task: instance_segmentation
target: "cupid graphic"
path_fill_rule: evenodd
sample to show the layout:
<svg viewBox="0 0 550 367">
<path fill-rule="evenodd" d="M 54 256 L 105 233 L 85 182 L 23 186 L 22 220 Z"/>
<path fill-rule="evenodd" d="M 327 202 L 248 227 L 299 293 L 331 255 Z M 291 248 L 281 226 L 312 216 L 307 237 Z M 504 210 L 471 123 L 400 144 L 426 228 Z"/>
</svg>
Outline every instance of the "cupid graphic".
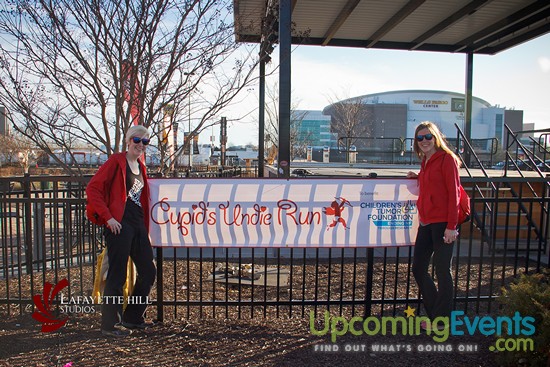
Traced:
<svg viewBox="0 0 550 367">
<path fill-rule="evenodd" d="M 33 301 L 37 309 L 38 310 L 33 312 L 32 317 L 36 320 L 42 323 L 41 332 L 49 332 L 54 331 L 62 327 L 67 321 L 68 317 L 61 319 L 57 319 L 52 313 L 52 302 L 55 297 L 61 290 L 69 285 L 68 280 L 64 279 L 55 285 L 52 292 L 53 285 L 47 281 L 44 285 L 43 295 L 36 295 L 33 297 Z"/>
<path fill-rule="evenodd" d="M 352 207 L 351 203 L 343 197 L 335 197 L 335 200 L 331 203 L 330 207 L 324 207 L 322 212 L 328 216 L 334 215 L 333 222 L 327 225 L 327 232 L 331 228 L 336 226 L 338 223 L 342 223 L 345 229 L 350 229 L 347 226 L 346 221 L 341 217 L 343 211 L 346 204 L 351 207 Z M 340 203 L 337 201 L 340 200 Z"/>
</svg>

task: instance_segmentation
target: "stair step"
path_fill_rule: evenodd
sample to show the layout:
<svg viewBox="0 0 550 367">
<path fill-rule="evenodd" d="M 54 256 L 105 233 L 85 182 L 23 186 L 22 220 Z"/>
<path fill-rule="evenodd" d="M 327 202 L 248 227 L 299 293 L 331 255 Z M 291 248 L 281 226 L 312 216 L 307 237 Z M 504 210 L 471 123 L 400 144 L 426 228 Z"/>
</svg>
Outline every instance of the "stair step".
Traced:
<svg viewBox="0 0 550 367">
<path fill-rule="evenodd" d="M 495 191 L 495 189 L 491 187 L 482 187 L 480 186 L 475 189 L 477 191 L 478 189 L 483 192 L 484 191 L 486 192 Z M 498 191 L 507 192 L 511 191 L 511 188 L 507 187 L 497 187 L 496 190 Z M 470 193 L 472 191 L 470 190 L 466 191 Z"/>
<path fill-rule="evenodd" d="M 543 242 L 539 244 L 537 239 L 531 239 L 530 244 L 526 240 L 520 239 L 519 241 L 508 239 L 506 243 L 505 239 L 496 239 L 493 247 L 495 250 L 506 251 L 516 251 L 516 249 L 519 251 L 538 251 L 540 245 L 545 251 L 547 243 Z"/>
</svg>

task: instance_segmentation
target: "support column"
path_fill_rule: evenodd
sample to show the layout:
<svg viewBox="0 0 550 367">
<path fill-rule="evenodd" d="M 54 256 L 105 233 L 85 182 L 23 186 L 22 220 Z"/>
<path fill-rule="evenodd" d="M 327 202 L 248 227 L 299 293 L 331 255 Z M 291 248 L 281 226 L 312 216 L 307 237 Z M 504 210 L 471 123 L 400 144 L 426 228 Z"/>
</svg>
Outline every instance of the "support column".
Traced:
<svg viewBox="0 0 550 367">
<path fill-rule="evenodd" d="M 259 130 L 258 153 L 258 177 L 264 177 L 264 171 L 265 163 L 264 165 L 265 153 L 265 61 L 262 59 L 259 66 L 260 67 L 259 84 Z"/>
<path fill-rule="evenodd" d="M 279 71 L 279 139 L 278 162 L 279 172 L 278 177 L 290 178 L 290 115 L 291 103 L 290 99 L 291 91 L 291 12 L 291 0 L 279 0 L 279 49 L 280 53 L 279 60 L 280 64 Z"/>
<path fill-rule="evenodd" d="M 472 140 L 471 139 L 471 135 L 472 129 L 471 125 L 472 119 L 472 101 L 473 79 L 473 53 L 467 53 L 466 56 L 466 77 L 465 96 L 464 115 L 465 129 L 464 133 L 468 141 Z M 468 149 L 464 149 L 464 160 L 467 167 L 470 167 L 471 159 L 471 153 Z"/>
</svg>

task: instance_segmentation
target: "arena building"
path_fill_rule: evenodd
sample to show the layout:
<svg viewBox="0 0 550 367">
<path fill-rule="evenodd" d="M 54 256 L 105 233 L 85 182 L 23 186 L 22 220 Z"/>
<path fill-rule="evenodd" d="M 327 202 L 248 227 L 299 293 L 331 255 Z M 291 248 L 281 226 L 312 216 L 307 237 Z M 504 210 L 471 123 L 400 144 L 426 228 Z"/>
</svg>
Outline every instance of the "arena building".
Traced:
<svg viewBox="0 0 550 367">
<path fill-rule="evenodd" d="M 415 127 L 419 122 L 428 120 L 436 123 L 448 138 L 456 137 L 455 122 L 464 132 L 464 109 L 465 101 L 464 94 L 447 91 L 429 90 L 405 90 L 401 91 L 392 91 L 361 96 L 342 101 L 340 103 L 355 103 L 359 101 L 366 106 L 370 113 L 366 123 L 372 124 L 371 136 L 382 137 L 395 137 L 413 138 Z M 513 131 L 523 130 L 523 111 L 517 110 L 508 110 L 498 105 L 493 105 L 480 98 L 472 97 L 472 139 L 484 139 L 497 138 L 501 143 L 505 137 L 504 124 L 508 125 Z M 330 115 L 333 110 L 333 104 L 323 109 L 323 114 Z"/>
<path fill-rule="evenodd" d="M 344 146 L 352 146 L 360 152 L 367 154 L 379 152 L 394 155 L 401 149 L 406 154 L 412 147 L 412 140 L 416 126 L 423 121 L 434 121 L 452 144 L 457 136 L 456 124 L 465 132 L 464 113 L 465 99 L 464 94 L 449 91 L 429 90 L 403 90 L 385 92 L 360 96 L 340 101 L 326 107 L 322 111 L 294 111 L 293 116 L 301 116 L 301 120 L 296 125 L 299 132 L 296 139 L 312 147 L 314 151 L 329 146 L 331 151 L 342 151 Z M 505 123 L 514 131 L 524 130 L 523 111 L 511 109 L 492 104 L 480 98 L 472 97 L 472 112 L 471 141 L 478 153 L 482 154 L 505 149 L 503 145 L 506 136 Z M 341 137 L 349 135 L 338 124 L 337 116 L 346 105 L 353 106 L 361 106 L 362 113 L 356 115 L 360 121 L 352 134 L 355 139 L 343 141 Z M 337 161 L 342 158 L 334 157 Z"/>
<path fill-rule="evenodd" d="M 419 122 L 428 120 L 437 123 L 445 135 L 450 138 L 456 137 L 455 122 L 464 131 L 464 94 L 447 91 L 429 90 L 403 90 L 385 92 L 360 96 L 341 101 L 338 103 L 355 103 L 359 101 L 364 104 L 368 112 L 366 119 L 361 123 L 370 125 L 369 133 L 370 137 L 395 138 L 413 138 L 414 130 Z M 511 109 L 492 104 L 480 98 L 472 97 L 472 139 L 484 139 L 497 138 L 501 143 L 505 137 L 504 124 L 508 125 L 513 131 L 523 130 L 523 111 Z M 323 145 L 335 146 L 338 133 L 332 129 L 332 138 L 327 143 L 326 128 L 327 118 L 322 116 L 331 116 L 334 112 L 333 105 L 329 105 L 322 111 L 322 115 L 316 111 L 306 111 L 301 122 L 301 129 L 312 130 L 314 125 L 319 125 L 315 130 L 323 130 Z M 312 145 L 317 145 L 320 141 L 314 141 Z M 309 135 L 303 132 L 303 136 Z"/>
</svg>

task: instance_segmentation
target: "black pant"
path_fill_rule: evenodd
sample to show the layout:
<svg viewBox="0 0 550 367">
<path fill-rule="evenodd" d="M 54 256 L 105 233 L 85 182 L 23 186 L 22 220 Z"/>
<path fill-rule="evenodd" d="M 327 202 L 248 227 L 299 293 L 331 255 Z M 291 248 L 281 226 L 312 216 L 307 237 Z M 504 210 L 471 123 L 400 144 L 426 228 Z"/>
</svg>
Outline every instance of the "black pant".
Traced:
<svg viewBox="0 0 550 367">
<path fill-rule="evenodd" d="M 156 269 L 153 259 L 153 252 L 144 223 L 137 225 L 135 221 L 127 221 L 124 217 L 122 221 L 122 231 L 117 235 L 106 229 L 106 239 L 109 267 L 103 296 L 123 296 L 123 287 L 126 281 L 128 257 L 131 257 L 136 267 L 137 276 L 132 296 L 137 302 L 127 305 L 123 313 L 123 303 L 116 301 L 111 297 L 103 300 L 102 309 L 102 330 L 112 330 L 115 324 L 123 321 L 138 324 L 144 322 L 144 315 L 147 305 L 144 297 L 148 296 L 155 280 L 156 274 Z"/>
<path fill-rule="evenodd" d="M 432 319 L 439 316 L 450 316 L 454 292 L 453 282 L 451 272 L 451 265 L 454 247 L 454 243 L 446 244 L 443 239 L 446 223 L 436 223 L 423 226 L 419 226 L 414 251 L 412 271 L 421 293 L 423 297 L 424 304 L 428 317 Z M 433 254 L 433 264 L 438 284 L 437 288 L 428 270 Z"/>
</svg>

